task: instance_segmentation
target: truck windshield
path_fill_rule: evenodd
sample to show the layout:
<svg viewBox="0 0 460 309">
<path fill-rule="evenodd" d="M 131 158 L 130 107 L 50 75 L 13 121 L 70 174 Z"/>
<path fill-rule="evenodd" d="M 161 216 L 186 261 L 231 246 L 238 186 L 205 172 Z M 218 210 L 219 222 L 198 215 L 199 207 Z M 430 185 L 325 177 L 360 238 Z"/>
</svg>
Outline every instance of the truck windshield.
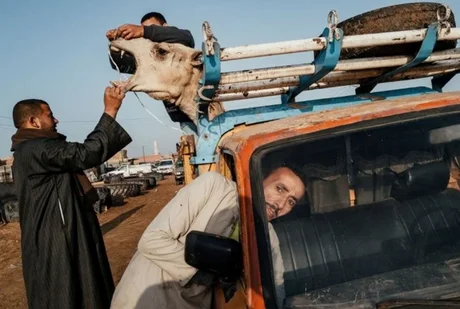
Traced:
<svg viewBox="0 0 460 309">
<path fill-rule="evenodd" d="M 268 222 L 267 230 L 272 232 L 269 237 L 274 255 L 271 260 L 274 276 L 274 286 L 283 287 L 285 294 L 276 289 L 290 308 L 317 308 L 321 305 L 343 304 L 344 308 L 363 302 L 363 308 L 375 308 L 375 304 L 383 299 L 405 297 L 413 299 L 438 299 L 459 296 L 460 286 L 460 195 L 459 187 L 460 171 L 460 117 L 455 115 L 398 123 L 339 135 L 335 134 L 319 140 L 274 145 L 260 160 L 264 177 L 265 210 L 261 212 Z M 295 195 L 300 191 L 305 193 L 300 199 Z M 271 183 L 276 190 L 270 191 Z"/>
<path fill-rule="evenodd" d="M 169 166 L 173 165 L 173 161 L 169 160 L 167 161 L 161 161 L 159 165 L 160 166 Z"/>
</svg>

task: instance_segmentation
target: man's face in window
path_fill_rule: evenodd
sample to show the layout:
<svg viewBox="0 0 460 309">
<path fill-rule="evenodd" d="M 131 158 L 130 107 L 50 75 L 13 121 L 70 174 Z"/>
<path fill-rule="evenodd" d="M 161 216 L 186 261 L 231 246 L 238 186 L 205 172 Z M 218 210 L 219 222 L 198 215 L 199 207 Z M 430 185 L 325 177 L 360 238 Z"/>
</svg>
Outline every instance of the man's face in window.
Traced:
<svg viewBox="0 0 460 309">
<path fill-rule="evenodd" d="M 269 221 L 281 216 L 288 214 L 304 195 L 305 187 L 302 181 L 291 169 L 284 167 L 275 170 L 266 178 L 263 183 L 266 205 L 267 217 Z"/>
</svg>

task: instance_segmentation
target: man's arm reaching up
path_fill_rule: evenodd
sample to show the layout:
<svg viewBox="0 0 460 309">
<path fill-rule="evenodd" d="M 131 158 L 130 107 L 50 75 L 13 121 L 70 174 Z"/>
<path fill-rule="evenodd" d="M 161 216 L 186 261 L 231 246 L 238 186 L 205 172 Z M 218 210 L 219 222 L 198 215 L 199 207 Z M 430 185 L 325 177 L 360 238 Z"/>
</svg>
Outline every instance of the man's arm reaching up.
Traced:
<svg viewBox="0 0 460 309">
<path fill-rule="evenodd" d="M 143 37 L 150 40 L 154 42 L 179 43 L 191 48 L 195 48 L 195 43 L 192 35 L 190 31 L 171 26 L 162 26 L 153 25 L 149 26 L 143 26 Z"/>
</svg>

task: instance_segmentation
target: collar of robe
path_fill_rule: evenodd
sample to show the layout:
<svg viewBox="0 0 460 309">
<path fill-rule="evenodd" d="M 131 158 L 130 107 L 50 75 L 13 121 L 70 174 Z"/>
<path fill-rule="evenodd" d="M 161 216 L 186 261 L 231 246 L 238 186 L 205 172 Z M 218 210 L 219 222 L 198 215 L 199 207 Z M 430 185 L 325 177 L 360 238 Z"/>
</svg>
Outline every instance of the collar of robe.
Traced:
<svg viewBox="0 0 460 309">
<path fill-rule="evenodd" d="M 54 138 L 64 140 L 66 140 L 66 136 L 61 134 L 57 132 L 47 130 L 37 129 L 33 129 L 21 128 L 16 131 L 16 132 L 12 137 L 12 142 L 11 151 L 15 151 L 18 145 L 23 142 L 29 140 L 37 138 Z"/>
</svg>

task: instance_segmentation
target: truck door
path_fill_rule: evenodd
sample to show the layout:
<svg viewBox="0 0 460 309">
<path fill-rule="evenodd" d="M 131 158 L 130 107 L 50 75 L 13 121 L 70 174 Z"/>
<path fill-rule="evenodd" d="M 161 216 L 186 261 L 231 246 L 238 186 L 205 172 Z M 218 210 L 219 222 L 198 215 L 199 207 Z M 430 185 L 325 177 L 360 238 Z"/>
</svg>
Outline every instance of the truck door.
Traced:
<svg viewBox="0 0 460 309">
<path fill-rule="evenodd" d="M 213 309 L 243 309 L 247 308 L 246 301 L 246 296 L 245 289 L 241 281 L 237 281 L 237 290 L 232 298 L 228 303 L 226 303 L 222 289 L 218 287 L 214 288 L 214 298 Z M 218 169 L 219 173 L 232 180 L 236 182 L 236 174 L 234 160 L 233 156 L 227 153 L 223 153 L 220 158 L 219 163 L 219 167 Z M 238 227 L 232 237 L 240 242 L 240 224 L 238 224 Z M 242 273 L 241 275 L 241 280 L 244 280 Z"/>
</svg>

